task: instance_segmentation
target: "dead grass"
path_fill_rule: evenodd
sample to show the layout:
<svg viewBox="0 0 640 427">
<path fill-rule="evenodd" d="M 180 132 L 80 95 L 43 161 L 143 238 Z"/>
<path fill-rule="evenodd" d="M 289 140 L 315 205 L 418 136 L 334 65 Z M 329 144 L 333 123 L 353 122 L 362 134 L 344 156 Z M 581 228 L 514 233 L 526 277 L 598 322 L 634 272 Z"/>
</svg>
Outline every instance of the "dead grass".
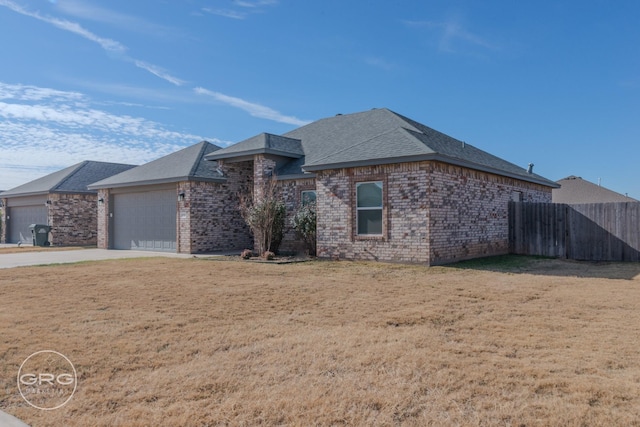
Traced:
<svg viewBox="0 0 640 427">
<path fill-rule="evenodd" d="M 323 262 L 277 265 L 195 259 L 154 258 L 4 270 L 0 279 L 0 408 L 35 426 L 260 425 L 472 425 L 531 426 L 640 425 L 640 363 L 637 356 L 640 333 L 640 265 L 635 264 L 587 264 L 520 258 L 512 265 L 495 260 L 481 266 L 465 265 L 432 268 L 376 263 Z M 18 368 L 27 355 L 43 349 L 57 350 L 70 358 L 79 373 L 79 387 L 71 401 L 59 410 L 45 412 L 31 408 L 21 398 L 15 385 Z"/>
</svg>

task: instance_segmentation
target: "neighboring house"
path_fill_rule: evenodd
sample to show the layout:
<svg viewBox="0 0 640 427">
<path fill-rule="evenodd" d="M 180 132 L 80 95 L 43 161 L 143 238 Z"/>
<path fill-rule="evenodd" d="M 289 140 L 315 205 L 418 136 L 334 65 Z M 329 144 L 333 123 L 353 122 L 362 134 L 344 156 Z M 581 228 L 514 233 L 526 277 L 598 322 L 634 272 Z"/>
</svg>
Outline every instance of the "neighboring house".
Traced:
<svg viewBox="0 0 640 427">
<path fill-rule="evenodd" d="M 130 165 L 91 161 L 82 162 L 3 192 L 0 196 L 3 205 L 1 242 L 6 243 L 31 242 L 32 238 L 29 226 L 33 224 L 46 224 L 52 227 L 50 242 L 55 245 L 97 245 L 97 191 L 86 188 L 88 184 L 108 177 L 134 167 Z"/>
<path fill-rule="evenodd" d="M 225 178 L 219 170 L 216 162 L 207 161 L 204 157 L 221 148 L 204 141 L 179 151 L 90 185 L 91 189 L 98 190 L 98 247 L 113 249 L 131 249 L 188 253 L 207 252 L 246 248 L 252 241 L 247 227 L 237 209 L 238 194 L 249 188 L 247 171 L 230 167 Z"/>
<path fill-rule="evenodd" d="M 558 184 L 387 109 L 375 109 L 366 112 L 337 116 L 316 121 L 280 136 L 264 133 L 208 155 L 229 182 L 239 179 L 254 186 L 254 192 L 259 190 L 265 181 L 275 174 L 290 217 L 305 199 L 315 198 L 317 205 L 317 253 L 319 257 L 337 259 L 364 259 L 441 264 L 469 258 L 508 253 L 508 201 L 550 202 L 552 191 Z M 280 248 L 284 250 L 300 249 L 290 227 Z M 229 240 L 229 246 L 241 247 L 240 242 Z"/>
<path fill-rule="evenodd" d="M 610 203 L 619 202 L 639 202 L 637 200 L 588 181 L 576 176 L 570 176 L 556 182 L 561 186 L 552 190 L 552 203 L 575 204 Z"/>
</svg>

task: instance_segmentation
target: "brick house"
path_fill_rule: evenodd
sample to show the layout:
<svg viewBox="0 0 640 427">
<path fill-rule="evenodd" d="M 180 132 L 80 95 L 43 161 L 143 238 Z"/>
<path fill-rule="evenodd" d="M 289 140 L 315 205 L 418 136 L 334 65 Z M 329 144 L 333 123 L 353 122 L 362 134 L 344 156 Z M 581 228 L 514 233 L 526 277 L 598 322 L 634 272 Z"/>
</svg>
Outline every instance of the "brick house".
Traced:
<svg viewBox="0 0 640 427">
<path fill-rule="evenodd" d="M 54 245 L 97 245 L 97 191 L 88 189 L 88 184 L 108 177 L 134 167 L 131 165 L 91 161 L 82 162 L 3 192 L 0 197 L 4 208 L 2 212 L 1 243 L 32 242 L 29 224 L 46 224 L 52 227 L 49 241 Z"/>
<path fill-rule="evenodd" d="M 108 249 L 130 249 L 187 253 L 195 253 L 242 249 L 252 244 L 249 230 L 237 211 L 237 195 L 248 188 L 250 174 L 243 163 L 229 166 L 224 177 L 215 162 L 205 160 L 205 156 L 221 148 L 203 140 L 202 142 L 103 180 L 91 184 L 89 188 L 98 191 L 98 247 Z"/>
<path fill-rule="evenodd" d="M 317 253 L 319 257 L 335 259 L 368 259 L 385 261 L 416 262 L 434 265 L 470 258 L 508 253 L 508 204 L 510 200 L 550 203 L 554 182 L 437 131 L 387 109 L 374 110 L 322 119 L 281 135 L 264 133 L 207 155 L 208 160 L 215 161 L 221 174 L 230 180 L 232 173 L 256 189 L 275 172 L 290 217 L 306 197 L 315 199 L 317 208 Z M 301 249 L 290 228 L 281 246 L 283 250 Z"/>
</svg>

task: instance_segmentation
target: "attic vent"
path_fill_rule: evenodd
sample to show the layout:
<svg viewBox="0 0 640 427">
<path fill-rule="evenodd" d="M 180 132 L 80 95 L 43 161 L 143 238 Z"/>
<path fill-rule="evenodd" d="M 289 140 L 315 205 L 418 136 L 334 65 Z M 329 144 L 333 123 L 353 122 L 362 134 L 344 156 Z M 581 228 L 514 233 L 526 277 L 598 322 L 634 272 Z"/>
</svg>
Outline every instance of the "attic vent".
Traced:
<svg viewBox="0 0 640 427">
<path fill-rule="evenodd" d="M 529 174 L 533 174 L 533 169 L 534 165 L 533 163 L 529 163 L 527 173 Z"/>
</svg>

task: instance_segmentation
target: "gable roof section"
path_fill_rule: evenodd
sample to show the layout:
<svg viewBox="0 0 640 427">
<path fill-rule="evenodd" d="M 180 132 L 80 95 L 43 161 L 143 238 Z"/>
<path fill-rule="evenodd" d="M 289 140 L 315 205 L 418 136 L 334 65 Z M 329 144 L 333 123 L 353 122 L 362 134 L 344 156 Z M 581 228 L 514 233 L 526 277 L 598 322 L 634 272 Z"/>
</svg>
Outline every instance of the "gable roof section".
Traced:
<svg viewBox="0 0 640 427">
<path fill-rule="evenodd" d="M 37 179 L 2 193 L 2 197 L 13 197 L 42 194 L 55 193 L 95 193 L 96 191 L 88 188 L 88 185 L 98 180 L 104 179 L 135 167 L 135 165 L 113 163 L 92 161 L 84 161 L 79 163 Z"/>
<path fill-rule="evenodd" d="M 234 158 L 241 156 L 251 156 L 257 154 L 269 154 L 293 158 L 300 158 L 304 156 L 301 140 L 267 133 L 262 133 L 258 135 L 206 156 L 208 160 L 212 160 Z"/>
<path fill-rule="evenodd" d="M 639 202 L 637 200 L 593 183 L 576 176 L 571 176 L 557 181 L 562 187 L 552 190 L 552 203 L 575 204 L 603 203 L 626 202 Z"/>
<path fill-rule="evenodd" d="M 520 167 L 387 109 L 382 108 L 353 114 L 340 115 L 316 121 L 284 134 L 286 138 L 300 141 L 305 161 L 292 161 L 282 167 L 278 172 L 280 177 L 328 169 L 429 160 L 435 160 L 497 174 L 556 188 L 558 184 L 539 175 L 531 173 Z M 247 149 L 258 136 L 219 151 L 207 158 L 214 159 L 251 154 Z"/>
<path fill-rule="evenodd" d="M 134 168 L 100 181 L 95 182 L 88 187 L 92 189 L 124 187 L 186 181 L 203 181 L 222 182 L 226 180 L 217 169 L 217 163 L 204 160 L 207 155 L 221 148 L 206 141 L 196 144 Z"/>
</svg>

